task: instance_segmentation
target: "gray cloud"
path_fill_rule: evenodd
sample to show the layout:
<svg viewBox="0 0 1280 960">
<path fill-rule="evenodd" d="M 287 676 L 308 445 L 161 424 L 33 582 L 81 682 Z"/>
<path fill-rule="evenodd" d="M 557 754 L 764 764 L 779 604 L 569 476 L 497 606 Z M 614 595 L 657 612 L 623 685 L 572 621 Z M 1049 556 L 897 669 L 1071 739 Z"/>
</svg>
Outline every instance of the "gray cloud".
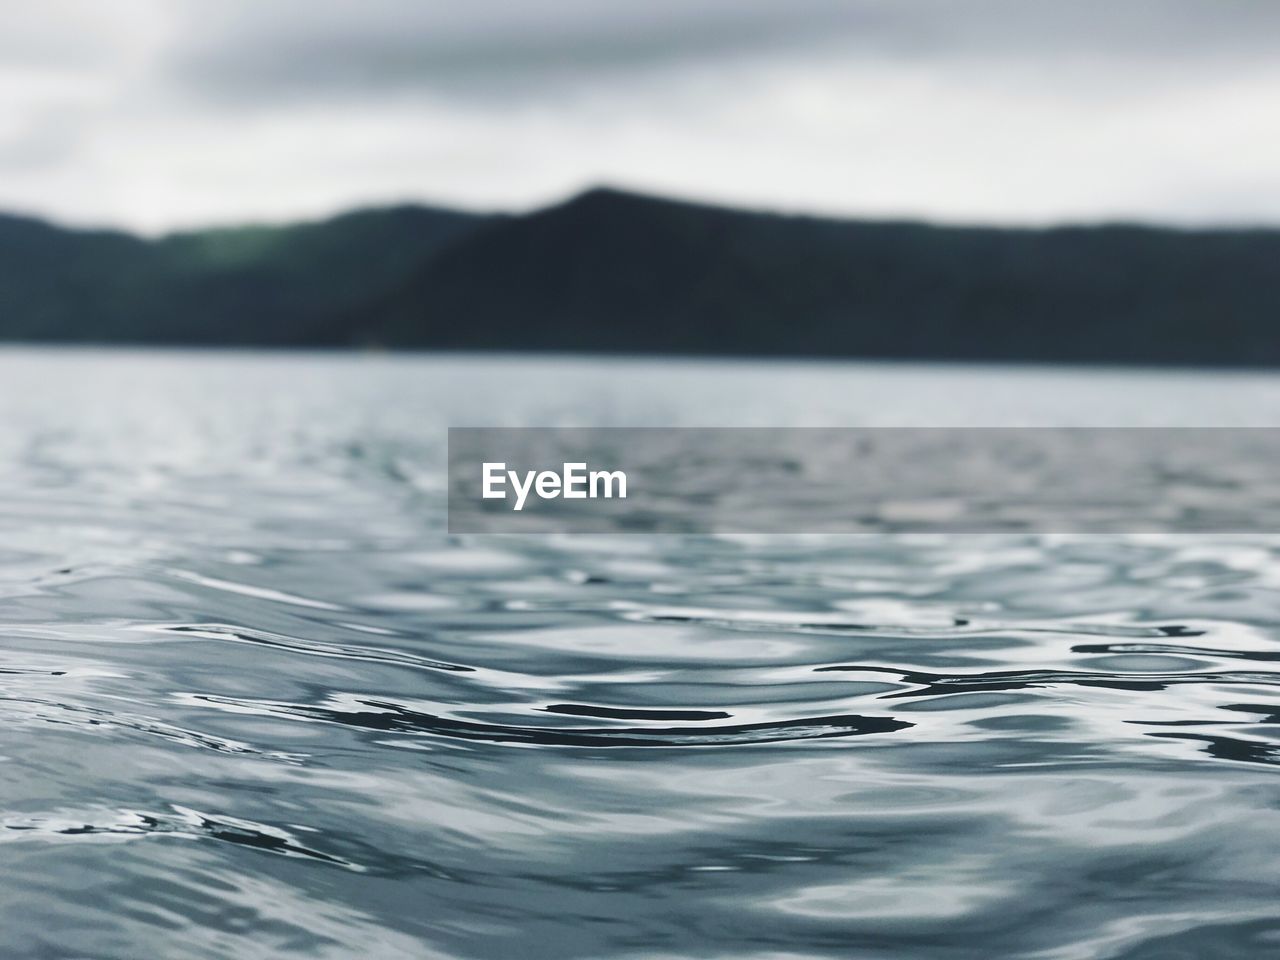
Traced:
<svg viewBox="0 0 1280 960">
<path fill-rule="evenodd" d="M 111 18 L 102 16 L 103 11 L 87 4 L 54 2 L 44 11 L 12 5 L 0 9 L 0 70 L 24 66 L 46 69 L 83 68 L 100 64 L 111 57 L 113 43 L 109 28 Z M 75 22 L 82 22 L 82 29 L 71 29 Z"/>
<path fill-rule="evenodd" d="M 9 135 L 0 140 L 0 170 L 10 173 L 34 170 L 71 159 L 82 145 L 83 118 L 75 113 L 57 110 L 50 110 L 41 113 L 21 124 Z"/>
<path fill-rule="evenodd" d="M 532 96 L 551 88 L 737 55 L 797 47 L 848 27 L 857 12 L 839 0 L 803 0 L 786 6 L 761 0 L 651 0 L 642 4 L 605 4 L 580 0 L 549 0 L 537 3 L 495 2 L 461 5 L 425 4 L 380 0 L 356 5 L 316 5 L 287 0 L 258 8 L 199 18 L 199 24 L 173 52 L 169 65 L 181 85 L 214 97 L 300 97 L 365 96 L 378 91 L 418 90 L 444 96 Z"/>
<path fill-rule="evenodd" d="M 1275 55 L 1280 24 L 1280 4 L 1242 0 L 803 0 L 649 0 L 643 3 L 603 3 L 598 0 L 491 0 L 462 4 L 421 3 L 416 0 L 368 0 L 359 4 L 276 0 L 269 4 L 186 4 L 183 33 L 168 62 L 177 82 L 191 91 L 217 98 L 369 96 L 373 92 L 418 91 L 440 96 L 533 97 L 574 84 L 606 83 L 632 74 L 714 64 L 721 59 L 776 55 L 800 57 L 813 54 L 944 63 L 956 59 L 1012 60 L 1046 66 L 1082 60 L 1097 66 L 1147 69 L 1164 64 L 1170 73 L 1186 73 Z"/>
<path fill-rule="evenodd" d="M 124 223 L 151 230 L 206 222 L 319 215 L 353 204 L 408 199 L 484 207 L 528 207 L 601 181 L 749 205 L 850 214 L 1028 222 L 1118 217 L 1174 221 L 1280 220 L 1280 133 L 1269 128 L 1280 93 L 1280 4 L 1266 0 L 338 0 L 48 0 L 0 10 L 0 204 L 78 221 Z"/>
</svg>

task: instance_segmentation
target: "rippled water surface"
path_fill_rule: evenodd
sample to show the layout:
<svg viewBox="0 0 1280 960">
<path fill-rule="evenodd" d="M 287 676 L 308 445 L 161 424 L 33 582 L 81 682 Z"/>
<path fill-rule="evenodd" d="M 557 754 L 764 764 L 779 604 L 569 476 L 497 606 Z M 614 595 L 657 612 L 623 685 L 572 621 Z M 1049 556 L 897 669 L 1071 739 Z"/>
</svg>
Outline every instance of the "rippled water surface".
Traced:
<svg viewBox="0 0 1280 960">
<path fill-rule="evenodd" d="M 1272 957 L 1280 953 L 1280 555 L 1273 537 L 449 537 L 444 533 L 442 451 L 446 425 L 1273 424 L 1280 381 L 1262 376 L 213 354 L 8 351 L 0 356 L 0 843 L 0 951 L 5 957 L 1040 958 Z"/>
</svg>

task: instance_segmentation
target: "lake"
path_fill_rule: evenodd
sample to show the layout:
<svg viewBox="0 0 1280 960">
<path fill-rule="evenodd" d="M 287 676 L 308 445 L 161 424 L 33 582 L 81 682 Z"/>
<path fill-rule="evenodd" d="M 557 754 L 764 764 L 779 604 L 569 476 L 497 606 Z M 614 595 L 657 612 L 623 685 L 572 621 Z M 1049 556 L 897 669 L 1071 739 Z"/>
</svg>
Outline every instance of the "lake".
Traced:
<svg viewBox="0 0 1280 960">
<path fill-rule="evenodd" d="M 0 350 L 0 843 L 0 944 L 8 957 L 339 958 L 1024 958 L 1036 960 L 1274 957 L 1280 949 L 1280 535 L 629 536 L 451 536 L 445 532 L 444 438 L 447 426 L 1275 426 L 1280 419 L 1280 375 L 899 365 L 28 349 Z"/>
</svg>

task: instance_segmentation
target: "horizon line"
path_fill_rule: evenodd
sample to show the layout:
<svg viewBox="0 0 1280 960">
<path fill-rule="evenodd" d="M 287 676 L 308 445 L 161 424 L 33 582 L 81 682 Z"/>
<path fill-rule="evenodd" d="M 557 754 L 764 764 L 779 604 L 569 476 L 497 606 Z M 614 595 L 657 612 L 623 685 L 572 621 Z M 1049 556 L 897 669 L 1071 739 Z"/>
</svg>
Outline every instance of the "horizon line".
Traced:
<svg viewBox="0 0 1280 960">
<path fill-rule="evenodd" d="M 116 233 L 148 241 L 224 231 L 281 229 L 323 224 L 359 213 L 411 209 L 478 217 L 523 217 L 555 209 L 597 194 L 610 194 L 652 202 L 676 204 L 748 215 L 853 224 L 907 225 L 945 230 L 993 230 L 1031 233 L 1058 230 L 1124 228 L 1183 233 L 1251 233 L 1280 231 L 1280 221 L 1156 219 L 1119 213 L 1091 217 L 1036 220 L 1032 221 L 936 217 L 906 212 L 900 214 L 825 212 L 779 205 L 740 203 L 721 199 L 691 196 L 608 182 L 588 184 L 539 203 L 504 208 L 462 204 L 452 205 L 426 197 L 374 198 L 295 217 L 229 220 L 151 230 L 103 222 L 79 222 L 38 210 L 15 208 L 0 209 L 0 220 L 25 220 L 68 232 L 87 234 Z"/>
</svg>

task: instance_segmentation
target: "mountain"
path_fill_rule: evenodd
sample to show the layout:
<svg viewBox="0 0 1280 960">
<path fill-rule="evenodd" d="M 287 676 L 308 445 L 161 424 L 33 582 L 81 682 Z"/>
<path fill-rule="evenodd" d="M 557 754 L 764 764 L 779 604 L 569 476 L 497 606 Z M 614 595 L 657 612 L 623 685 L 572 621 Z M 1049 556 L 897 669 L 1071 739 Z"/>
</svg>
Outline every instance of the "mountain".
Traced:
<svg viewBox="0 0 1280 960">
<path fill-rule="evenodd" d="M 145 242 L 125 234 L 107 231 L 77 232 L 63 230 L 34 219 L 0 215 L 0 338 L 23 340 L 79 339 L 88 331 L 110 330 L 113 337 L 128 328 L 126 309 L 140 266 L 147 261 L 151 249 Z"/>
<path fill-rule="evenodd" d="M 167 236 L 156 245 L 162 263 L 158 274 L 170 278 L 165 303 L 181 321 L 187 342 L 221 344 L 232 330 L 240 343 L 267 345 L 343 345 L 363 339 L 364 309 L 407 285 L 431 258 L 481 224 L 502 219 L 422 207 L 402 206 L 353 212 L 315 224 L 216 230 Z"/>
<path fill-rule="evenodd" d="M 413 206 L 357 211 L 320 222 L 282 226 L 256 226 L 175 234 L 149 241 L 119 233 L 64 230 L 26 218 L 0 217 L 0 340 L 216 345 L 313 346 L 346 344 L 359 337 L 344 324 L 363 307 L 404 286 L 434 254 L 470 230 L 498 218 Z"/>
<path fill-rule="evenodd" d="M 1275 312 L 1280 304 L 1280 230 L 1178 230 L 1126 225 L 1017 229 L 838 220 L 747 212 L 597 188 L 556 206 L 521 215 L 476 215 L 410 206 L 361 211 L 314 224 L 194 232 L 149 241 L 114 232 L 72 232 L 29 220 L 0 217 L 0 339 L 157 343 L 632 352 L 676 354 L 1265 365 L 1280 364 Z"/>
</svg>

